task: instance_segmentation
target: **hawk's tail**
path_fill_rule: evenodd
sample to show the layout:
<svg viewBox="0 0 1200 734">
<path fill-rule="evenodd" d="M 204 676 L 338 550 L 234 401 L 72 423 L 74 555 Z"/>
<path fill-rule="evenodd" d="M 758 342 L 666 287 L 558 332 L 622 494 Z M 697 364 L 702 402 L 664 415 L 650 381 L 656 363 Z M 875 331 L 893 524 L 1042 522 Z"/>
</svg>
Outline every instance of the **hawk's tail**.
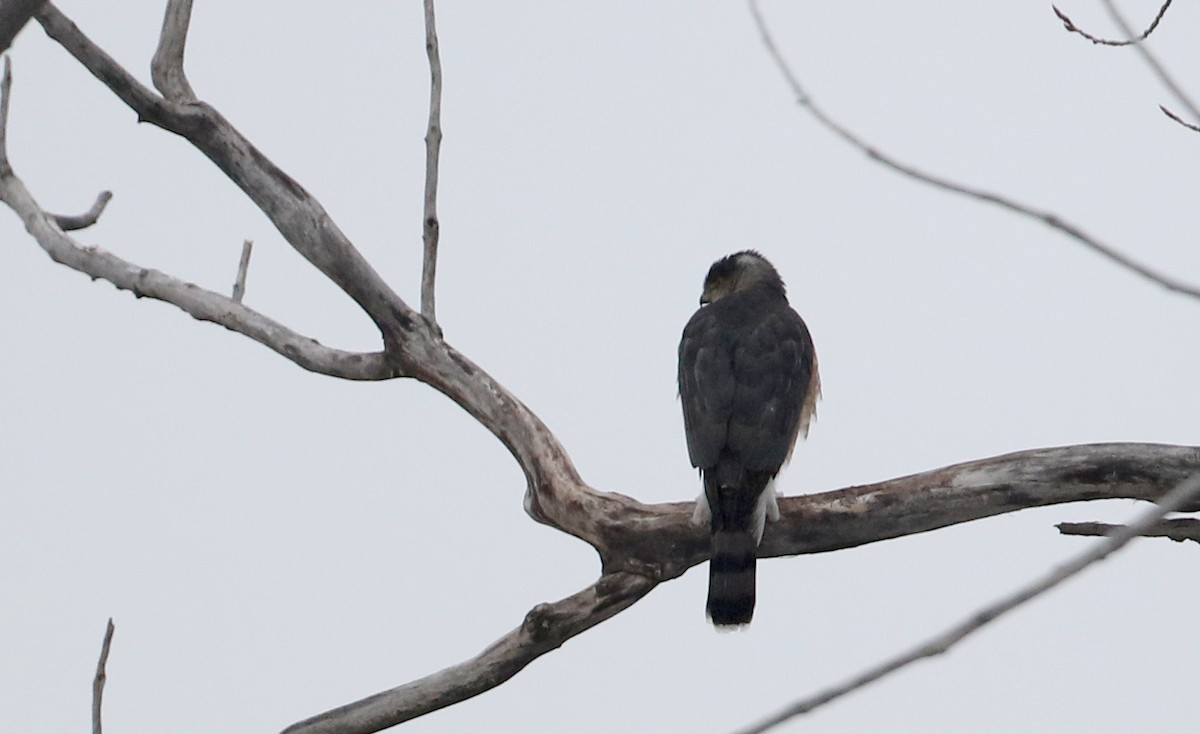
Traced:
<svg viewBox="0 0 1200 734">
<path fill-rule="evenodd" d="M 715 626 L 735 626 L 748 624 L 752 619 L 755 603 L 756 565 L 756 539 L 750 531 L 743 529 L 724 529 L 713 532 L 707 610 L 707 614 Z"/>
</svg>

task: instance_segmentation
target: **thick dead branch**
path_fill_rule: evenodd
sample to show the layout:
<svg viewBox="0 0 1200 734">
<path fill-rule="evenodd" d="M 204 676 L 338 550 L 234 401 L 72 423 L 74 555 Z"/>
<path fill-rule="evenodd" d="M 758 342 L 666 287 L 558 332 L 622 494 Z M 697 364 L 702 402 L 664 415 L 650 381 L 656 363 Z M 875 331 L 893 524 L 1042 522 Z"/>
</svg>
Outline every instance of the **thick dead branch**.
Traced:
<svg viewBox="0 0 1200 734">
<path fill-rule="evenodd" d="M 779 713 L 743 730 L 738 734 L 760 734 L 793 717 L 808 713 L 830 702 L 859 689 L 919 660 L 943 654 L 960 641 L 992 621 L 1033 599 L 1125 546 L 1129 541 L 1156 526 L 1169 513 L 1194 504 L 1200 496 L 1200 473 L 1196 473 L 1181 482 L 1160 499 L 1157 506 L 1145 512 L 1129 526 L 1120 529 L 1105 540 L 1029 584 L 974 613 L 969 618 L 907 652 L 877 665 L 844 683 L 788 706 Z"/>
<path fill-rule="evenodd" d="M 1189 540 L 1200 543 L 1200 519 L 1190 518 L 1173 518 L 1164 520 L 1140 533 L 1141 537 L 1166 537 L 1178 543 Z M 1061 534 L 1081 536 L 1110 536 L 1123 530 L 1125 526 L 1095 522 L 1073 523 L 1064 522 L 1056 525 Z"/>
<path fill-rule="evenodd" d="M 1097 444 L 1025 451 L 956 465 L 875 484 L 780 500 L 781 521 L 768 524 L 759 557 L 776 557 L 838 550 L 1033 507 L 1088 500 L 1127 498 L 1155 501 L 1200 469 L 1200 448 L 1141 444 Z M 607 529 L 596 541 L 607 570 L 595 586 L 561 602 L 534 609 L 525 624 L 470 661 L 300 723 L 287 730 L 287 734 L 371 732 L 461 701 L 498 684 L 534 659 L 595 624 L 603 606 L 608 617 L 626 608 L 650 591 L 657 582 L 679 576 L 690 567 L 708 559 L 709 531 L 690 523 L 695 503 L 645 505 L 620 495 L 596 495 L 604 500 L 579 511 L 599 513 Z M 553 620 L 572 620 L 555 629 L 552 645 L 537 643 L 524 635 L 540 608 Z M 1194 500 L 1177 509 L 1200 511 L 1200 501 Z M 605 591 L 607 583 L 615 583 L 617 591 Z"/>
<path fill-rule="evenodd" d="M 963 184 L 926 172 L 915 166 L 905 163 L 869 144 L 848 128 L 827 114 L 805 90 L 778 48 L 756 0 L 749 0 L 749 6 L 766 49 L 795 96 L 797 103 L 804 108 L 825 128 L 878 163 L 913 180 L 944 190 L 998 206 L 1025 217 L 1031 218 L 1059 231 L 1112 262 L 1173 292 L 1200 299 L 1200 288 L 1145 266 L 1052 212 L 1020 203 L 1013 199 L 982 189 Z"/>
<path fill-rule="evenodd" d="M 1053 11 L 1064 25 L 1066 30 L 1077 34 L 1097 45 L 1118 46 L 1133 45 L 1145 40 L 1158 26 L 1173 0 L 1166 0 L 1159 10 L 1155 17 L 1144 31 L 1136 36 L 1123 40 L 1105 39 L 1091 34 L 1078 27 L 1065 13 L 1056 6 L 1052 6 Z"/>
<path fill-rule="evenodd" d="M 109 618 L 103 640 L 102 647 L 93 681 L 92 714 L 92 728 L 93 734 L 102 734 L 102 707 L 103 693 L 107 678 L 106 669 L 107 662 L 115 629 L 113 621 Z"/>
<path fill-rule="evenodd" d="M 437 213 L 437 198 L 440 146 L 442 138 L 441 118 L 442 72 L 435 20 L 433 0 L 424 0 L 424 10 L 427 52 L 431 75 L 431 88 L 428 127 L 425 139 L 426 147 L 426 163 L 424 197 L 423 236 L 424 249 L 421 288 L 421 311 L 427 322 L 436 327 L 436 311 L 435 284 L 438 248 L 440 235 L 440 223 Z"/>
<path fill-rule="evenodd" d="M 47 0 L 0 0 L 0 53 L 8 50 L 17 35 Z"/>
<path fill-rule="evenodd" d="M 366 734 L 384 729 L 473 697 L 505 682 L 538 657 L 559 647 L 566 641 L 629 607 L 652 590 L 657 583 L 633 573 L 605 574 L 587 589 L 557 602 L 535 606 L 527 615 L 523 623 L 474 658 L 412 682 L 300 722 L 285 729 L 283 734 Z"/>
</svg>

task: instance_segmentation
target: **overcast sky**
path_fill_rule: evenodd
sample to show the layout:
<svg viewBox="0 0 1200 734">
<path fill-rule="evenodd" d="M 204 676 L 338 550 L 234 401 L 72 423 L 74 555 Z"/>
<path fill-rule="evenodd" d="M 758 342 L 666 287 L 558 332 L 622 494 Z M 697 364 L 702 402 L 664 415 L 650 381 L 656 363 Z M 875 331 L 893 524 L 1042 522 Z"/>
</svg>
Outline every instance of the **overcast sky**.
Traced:
<svg viewBox="0 0 1200 734">
<path fill-rule="evenodd" d="M 798 108 L 764 51 L 743 2 L 441 2 L 438 7 L 445 85 L 438 309 L 447 339 L 506 385 L 556 432 L 589 484 L 651 502 L 692 499 L 700 487 L 687 459 L 674 380 L 677 341 L 713 259 L 752 246 L 774 260 L 817 343 L 825 393 L 810 437 L 778 484 L 786 495 L 837 489 L 1017 450 L 1106 440 L 1197 444 L 1199 306 L 1119 269 L 1042 225 L 899 178 L 833 138 Z M 593 550 L 523 514 L 524 479 L 501 445 L 453 403 L 415 381 L 356 384 L 309 374 L 250 340 L 53 264 L 6 209 L 0 220 L 0 731 L 84 732 L 89 727 L 91 680 L 106 618 L 116 618 L 104 722 L 110 732 L 274 732 L 297 720 L 465 660 L 517 625 L 531 607 L 584 589 L 599 573 Z M 1100 48 L 1065 32 L 1045 2 L 912 2 L 766 3 L 764 9 L 797 73 L 829 112 L 902 160 L 1051 209 L 1145 263 L 1200 284 L 1196 191 L 1200 137 L 1163 117 L 1156 105 L 1177 106 L 1131 50 Z M 1095 542 L 1056 534 L 1057 521 L 1125 520 L 1141 508 L 1127 500 L 1023 512 L 842 552 L 761 562 L 756 620 L 747 632 L 717 635 L 703 617 L 707 569 L 702 566 L 543 658 L 497 690 L 407 724 L 404 732 L 730 731 L 923 639 Z M 208 2 L 196 5 L 186 62 L 193 88 L 306 187 L 409 303 L 418 302 L 423 145 L 429 89 L 419 2 Z M 781 731 L 846 732 L 1178 731 L 1195 718 L 1197 549 L 1148 538 L 962 644 Z M 47 210 L 82 212 L 103 188 L 116 193 L 106 214 L 78 240 L 219 291 L 232 283 L 243 238 L 256 242 L 245 303 L 333 347 L 376 350 L 379 335 L 362 312 L 288 247 L 262 214 L 190 145 L 136 118 L 34 24 L 15 43 L 9 158 Z M 146 84 L 163 4 L 62 1 L 61 10 Z M 1177 2 L 1152 40 L 1184 85 L 1200 94 L 1200 7 Z M 1098 2 L 1062 5 L 1082 26 L 1114 34 Z M 1152 18 L 1158 1 L 1124 3 L 1138 26 Z"/>
</svg>

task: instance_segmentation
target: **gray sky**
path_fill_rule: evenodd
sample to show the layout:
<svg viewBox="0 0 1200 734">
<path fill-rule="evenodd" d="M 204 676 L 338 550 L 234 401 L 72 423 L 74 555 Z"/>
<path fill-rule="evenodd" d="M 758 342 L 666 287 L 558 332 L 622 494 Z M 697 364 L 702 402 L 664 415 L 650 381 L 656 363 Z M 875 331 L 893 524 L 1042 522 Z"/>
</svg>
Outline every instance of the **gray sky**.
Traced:
<svg viewBox="0 0 1200 734">
<path fill-rule="evenodd" d="M 691 499 L 699 488 L 686 454 L 674 384 L 677 341 L 712 259 L 740 248 L 758 247 L 777 264 L 818 345 L 825 395 L 811 436 L 778 484 L 787 495 L 841 488 L 1021 449 L 1104 440 L 1196 444 L 1199 306 L 1120 270 L 1043 226 L 900 179 L 834 139 L 799 110 L 765 54 L 743 3 L 617 2 L 440 3 L 439 20 L 445 75 L 439 314 L 448 339 L 531 406 L 561 438 L 588 483 L 650 502 Z M 111 732 L 265 732 L 466 659 L 518 624 L 531 606 L 582 590 L 599 572 L 592 549 L 523 515 L 523 478 L 501 445 L 448 400 L 414 381 L 354 384 L 308 374 L 251 341 L 51 263 L 9 212 L 0 217 L 0 559 L 0 728 L 6 731 L 85 731 L 92 675 L 106 617 L 117 620 L 104 722 Z M 830 112 L 897 157 L 1058 212 L 1147 264 L 1200 283 L 1195 187 L 1200 137 L 1163 118 L 1156 105 L 1176 106 L 1130 49 L 1101 49 L 1064 32 L 1046 2 L 917 3 L 766 3 L 765 11 L 796 71 Z M 1084 548 L 1090 540 L 1059 537 L 1054 522 L 1128 519 L 1137 503 L 1112 501 L 1024 512 L 853 550 L 760 563 L 758 612 L 748 632 L 717 635 L 703 619 L 706 568 L 697 568 L 483 696 L 408 724 L 405 731 L 728 731 L 913 644 Z M 427 82 L 419 3 L 213 2 L 196 3 L 187 63 L 193 87 L 310 191 L 404 297 L 417 302 Z M 1195 549 L 1146 539 L 934 661 L 921 664 L 782 731 L 1172 731 L 1194 716 L 1197 586 Z M 116 192 L 105 217 L 78 239 L 213 289 L 229 288 L 243 238 L 256 241 L 245 303 L 333 347 L 377 349 L 371 321 L 292 251 L 219 171 L 182 141 L 136 118 L 35 26 L 16 42 L 9 142 L 12 165 L 47 210 L 82 212 L 102 188 Z M 61 9 L 143 81 L 161 22 L 161 3 L 63 3 Z M 1200 8 L 1183 2 L 1169 12 L 1153 46 L 1194 90 Z M 1063 6 L 1081 25 L 1112 34 L 1098 2 Z M 1152 18 L 1157 2 L 1127 3 L 1136 25 Z"/>
</svg>

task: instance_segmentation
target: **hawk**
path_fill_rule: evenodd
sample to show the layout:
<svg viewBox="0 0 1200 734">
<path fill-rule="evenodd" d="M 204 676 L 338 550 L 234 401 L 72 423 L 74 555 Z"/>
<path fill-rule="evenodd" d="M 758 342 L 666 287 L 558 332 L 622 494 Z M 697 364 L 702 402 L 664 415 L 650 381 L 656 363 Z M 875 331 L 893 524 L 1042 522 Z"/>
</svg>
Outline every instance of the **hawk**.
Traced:
<svg viewBox="0 0 1200 734">
<path fill-rule="evenodd" d="M 756 553 L 767 518 L 779 519 L 773 481 L 790 456 L 799 435 L 806 435 L 820 392 L 817 360 L 809 331 L 800 316 L 789 306 L 784 283 L 773 265 L 757 251 L 747 250 L 724 257 L 712 265 L 705 279 L 699 308 L 686 325 L 679 348 L 678 380 L 688 451 L 692 465 L 700 470 L 703 486 L 693 521 L 699 524 L 710 520 L 712 537 L 707 614 L 715 626 L 726 627 L 749 624 L 754 610 Z"/>
</svg>

